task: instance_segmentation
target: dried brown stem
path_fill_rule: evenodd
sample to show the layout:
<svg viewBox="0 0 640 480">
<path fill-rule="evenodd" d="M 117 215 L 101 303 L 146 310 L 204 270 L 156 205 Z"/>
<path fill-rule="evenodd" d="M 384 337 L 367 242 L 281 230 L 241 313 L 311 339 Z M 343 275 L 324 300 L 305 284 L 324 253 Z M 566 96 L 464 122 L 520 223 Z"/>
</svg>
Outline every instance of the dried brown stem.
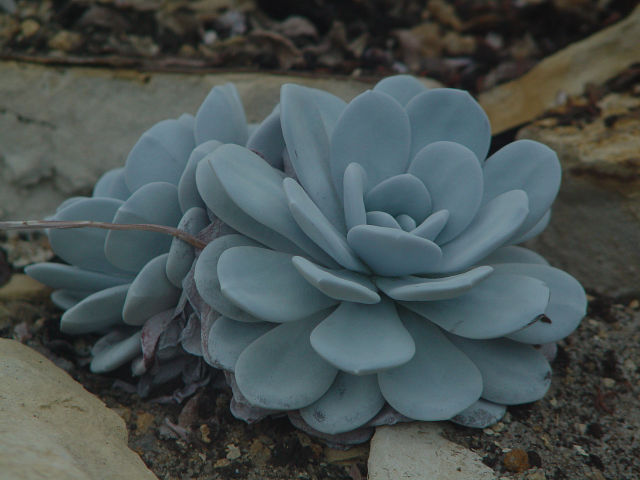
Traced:
<svg viewBox="0 0 640 480">
<path fill-rule="evenodd" d="M 0 221 L 0 230 L 28 230 L 51 229 L 88 228 L 97 228 L 111 230 L 131 230 L 155 232 L 170 235 L 180 239 L 201 250 L 207 245 L 188 233 L 173 227 L 151 224 L 117 224 L 104 222 L 88 221 L 67 221 L 45 220 L 33 220 L 31 221 Z"/>
</svg>

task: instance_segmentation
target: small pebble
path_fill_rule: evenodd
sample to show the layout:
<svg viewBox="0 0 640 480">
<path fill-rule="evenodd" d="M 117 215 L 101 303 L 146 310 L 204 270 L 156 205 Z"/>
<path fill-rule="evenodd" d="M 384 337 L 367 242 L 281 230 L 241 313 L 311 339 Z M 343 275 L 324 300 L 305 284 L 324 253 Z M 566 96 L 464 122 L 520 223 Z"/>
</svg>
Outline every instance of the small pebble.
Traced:
<svg viewBox="0 0 640 480">
<path fill-rule="evenodd" d="M 29 38 L 36 34 L 40 28 L 40 24 L 36 21 L 31 19 L 27 19 L 21 23 L 21 27 L 20 27 L 22 35 L 26 38 Z"/>
<path fill-rule="evenodd" d="M 573 445 L 573 449 L 580 455 L 588 457 L 589 455 L 584 449 L 582 446 L 578 445 Z"/>
<path fill-rule="evenodd" d="M 614 387 L 616 383 L 614 379 L 605 377 L 605 378 L 602 379 L 603 386 L 607 388 L 612 388 Z"/>
<path fill-rule="evenodd" d="M 223 468 L 228 466 L 232 463 L 226 458 L 221 458 L 216 461 L 214 465 L 214 468 Z"/>
<path fill-rule="evenodd" d="M 233 460 L 237 459 L 241 456 L 241 452 L 239 448 L 236 445 L 232 444 L 228 444 L 226 447 L 227 451 L 226 458 L 229 460 Z"/>
<path fill-rule="evenodd" d="M 200 431 L 203 442 L 207 443 L 211 443 L 211 438 L 209 437 L 210 433 L 210 430 L 207 424 L 202 424 L 199 429 Z"/>
<path fill-rule="evenodd" d="M 526 480 L 546 480 L 546 476 L 543 470 L 537 469 L 536 470 L 528 472 L 526 474 L 524 478 Z"/>
<path fill-rule="evenodd" d="M 505 455 L 504 460 L 504 465 L 506 469 L 512 472 L 522 473 L 530 468 L 529 462 L 528 455 L 524 450 L 520 449 L 513 449 Z"/>
<path fill-rule="evenodd" d="M 634 300 L 631 300 L 628 306 L 631 309 L 635 310 L 640 309 L 640 300 L 636 299 L 632 299 Z"/>
</svg>

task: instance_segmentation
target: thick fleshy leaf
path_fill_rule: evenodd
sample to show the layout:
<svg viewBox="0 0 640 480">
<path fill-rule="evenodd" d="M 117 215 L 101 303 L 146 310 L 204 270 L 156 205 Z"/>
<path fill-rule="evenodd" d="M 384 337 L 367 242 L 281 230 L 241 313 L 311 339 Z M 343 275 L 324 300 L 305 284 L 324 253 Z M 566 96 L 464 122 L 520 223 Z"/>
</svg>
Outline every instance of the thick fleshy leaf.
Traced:
<svg viewBox="0 0 640 480">
<path fill-rule="evenodd" d="M 409 232 L 413 234 L 432 241 L 438 236 L 445 226 L 450 215 L 447 209 L 443 210 L 440 210 L 431 214 L 419 225 Z"/>
<path fill-rule="evenodd" d="M 376 273 L 383 276 L 400 276 L 433 271 L 441 261 L 442 253 L 438 245 L 430 241 L 406 232 L 400 229 L 394 229 L 369 225 L 360 225 L 351 229 L 347 236 L 348 243 L 361 259 Z"/>
<path fill-rule="evenodd" d="M 481 204 L 483 188 L 482 170 L 474 153 L 465 146 L 447 141 L 438 141 L 429 144 L 418 152 L 410 164 L 408 172 L 419 179 L 430 193 L 434 212 L 445 209 L 449 211 L 448 221 L 437 238 L 438 244 L 443 244 L 454 238 L 468 226 L 475 216 Z"/>
<path fill-rule="evenodd" d="M 77 267 L 58 263 L 38 263 L 25 267 L 25 273 L 31 277 L 55 289 L 63 289 L 83 291 L 96 291 L 130 282 L 131 277 L 114 276 L 82 269 Z"/>
<path fill-rule="evenodd" d="M 411 134 L 408 116 L 400 104 L 387 94 L 376 91 L 367 91 L 352 100 L 344 110 L 336 125 L 331 141 L 330 169 L 335 187 L 341 193 L 344 171 L 351 162 L 359 163 L 365 170 L 372 185 L 375 185 L 392 176 L 405 173 L 409 156 Z"/>
<path fill-rule="evenodd" d="M 198 191 L 196 183 L 196 171 L 198 163 L 207 155 L 223 144 L 215 140 L 211 140 L 203 143 L 196 147 L 191 153 L 178 184 L 178 194 L 179 204 L 183 213 L 193 207 L 206 208 Z"/>
<path fill-rule="evenodd" d="M 194 247 L 178 238 L 172 239 L 166 266 L 166 273 L 167 277 L 172 284 L 178 288 L 182 288 L 182 281 L 191 268 L 195 257 Z M 193 207 L 184 214 L 177 228 L 190 234 L 195 235 L 206 227 L 210 222 L 205 210 L 198 207 Z"/>
<path fill-rule="evenodd" d="M 503 263 L 494 266 L 497 272 L 510 273 L 529 276 L 544 282 L 550 290 L 550 299 L 544 314 L 546 318 L 522 330 L 509 335 L 511 339 L 521 342 L 533 344 L 544 344 L 558 341 L 567 336 L 575 330 L 586 314 L 587 302 L 585 291 L 578 281 L 566 272 L 547 265 L 527 263 Z"/>
<path fill-rule="evenodd" d="M 73 307 L 89 295 L 88 291 L 60 290 L 55 290 L 50 296 L 52 303 L 62 310 L 67 310 Z"/>
<path fill-rule="evenodd" d="M 365 204 L 367 211 L 382 211 L 395 216 L 401 214 L 406 214 L 413 218 L 416 222 L 422 222 L 431 212 L 431 197 L 429 192 L 422 181 L 415 176 L 410 174 L 400 174 L 384 180 L 369 190 L 365 197 Z"/>
<path fill-rule="evenodd" d="M 343 371 L 356 375 L 364 375 L 378 372 L 403 365 L 412 358 L 415 352 L 414 342 L 399 318 L 394 303 L 386 299 L 377 304 L 372 305 L 344 302 L 311 332 L 311 344 L 317 353 L 330 363 Z"/>
<path fill-rule="evenodd" d="M 402 229 L 400 225 L 394 217 L 389 214 L 385 212 L 377 211 L 370 211 L 366 213 L 367 224 L 370 225 L 381 227 L 397 229 Z"/>
<path fill-rule="evenodd" d="M 337 230 L 321 212 L 298 183 L 293 178 L 284 178 L 283 187 L 292 216 L 302 231 L 337 263 L 348 269 L 366 273 L 367 269 L 357 257 L 347 243 L 345 236 Z"/>
<path fill-rule="evenodd" d="M 470 340 L 453 335 L 449 335 L 450 340 L 463 352 L 467 355 L 481 372 L 483 385 L 482 398 L 499 404 L 510 405 L 533 402 L 543 397 L 550 385 L 551 379 L 551 369 L 548 362 L 541 353 L 531 346 L 522 344 L 508 339 L 478 340 Z"/>
<path fill-rule="evenodd" d="M 93 190 L 92 197 L 105 197 L 125 200 L 129 197 L 131 193 L 126 184 L 124 175 L 125 169 L 123 167 L 110 170 L 104 173 L 96 183 Z"/>
<path fill-rule="evenodd" d="M 342 232 L 345 230 L 343 212 L 336 189 L 342 189 L 342 184 L 333 184 L 330 171 L 329 160 L 330 151 L 329 136 L 321 111 L 321 105 L 318 101 L 317 90 L 291 84 L 285 84 L 281 90 L 281 115 L 282 131 L 289 155 L 290 162 L 300 183 L 314 202 L 335 228 Z M 331 111 L 335 118 L 330 123 L 334 123 L 346 103 L 334 96 L 336 103 Z"/>
<path fill-rule="evenodd" d="M 561 167 L 555 152 L 545 145 L 531 140 L 518 140 L 507 145 L 491 156 L 484 165 L 484 181 L 485 187 L 483 204 L 505 192 L 516 189 L 525 191 L 529 199 L 529 213 L 525 221 L 514 236 L 518 238 L 533 228 L 542 218 L 551 206 L 558 192 L 561 179 Z"/>
<path fill-rule="evenodd" d="M 213 88 L 201 105 L 196 115 L 195 126 L 195 138 L 198 145 L 209 140 L 215 140 L 225 143 L 234 143 L 240 145 L 245 145 L 248 138 L 248 131 L 245 113 L 237 91 L 233 84 L 228 83 Z"/>
<path fill-rule="evenodd" d="M 514 244 L 522 243 L 531 239 L 539 235 L 546 229 L 550 222 L 551 216 L 551 209 L 549 209 L 543 216 L 530 230 L 526 231 L 519 237 L 516 235 L 510 242 Z"/>
<path fill-rule="evenodd" d="M 489 149 L 491 137 L 491 131 L 488 117 L 478 103 L 466 91 L 446 88 L 435 88 L 427 91 L 416 96 L 407 104 L 406 108 L 411 124 L 411 158 L 428 144 L 439 141 L 451 141 L 465 146 L 473 152 L 480 163 L 485 159 Z"/>
<path fill-rule="evenodd" d="M 520 226 L 528 214 L 528 202 L 527 195 L 521 190 L 513 190 L 500 195 L 481 208 L 475 218 L 466 230 L 453 240 L 442 247 L 442 261 L 437 270 L 442 273 L 452 273 L 464 270 L 483 258 L 504 244 Z"/>
<path fill-rule="evenodd" d="M 238 322 L 223 316 L 214 321 L 209 330 L 208 353 L 214 367 L 233 372 L 235 368 L 236 361 L 244 349 L 275 326 L 271 323 L 266 322 L 254 323 Z"/>
<path fill-rule="evenodd" d="M 456 297 L 468 291 L 484 280 L 493 272 L 493 268 L 486 266 L 481 266 L 460 274 L 441 278 L 429 278 L 409 276 L 397 278 L 383 277 L 377 277 L 374 283 L 387 295 L 396 300 L 419 302 L 450 299 Z"/>
<path fill-rule="evenodd" d="M 324 433 L 335 434 L 351 431 L 365 424 L 379 412 L 385 402 L 379 388 L 376 375 L 356 376 L 340 371 L 330 389 L 316 402 L 300 410 L 300 414 L 306 423 L 314 429 Z"/>
<path fill-rule="evenodd" d="M 132 335 L 112 344 L 107 347 L 100 350 L 98 354 L 93 352 L 93 358 L 90 365 L 91 372 L 96 373 L 103 373 L 114 370 L 119 367 L 132 360 L 140 354 L 142 350 L 141 345 L 141 330 Z"/>
<path fill-rule="evenodd" d="M 80 334 L 97 331 L 122 323 L 122 311 L 125 300 L 130 284 L 126 284 L 113 287 L 99 291 L 89 296 L 65 312 L 61 318 L 60 327 L 61 331 L 68 334 Z"/>
<path fill-rule="evenodd" d="M 130 286 L 123 309 L 123 321 L 130 325 L 142 325 L 149 318 L 168 309 L 175 307 L 180 296 L 181 290 L 172 284 L 166 276 L 166 269 L 168 254 L 163 254 L 149 261 L 140 271 Z"/>
<path fill-rule="evenodd" d="M 482 376 L 471 360 L 455 347 L 436 326 L 412 313 L 405 310 L 400 310 L 401 318 L 416 344 L 416 353 L 409 362 L 397 368 L 378 374 L 379 383 L 383 396 L 392 407 L 400 413 L 415 420 L 433 421 L 449 419 L 470 406 L 478 400 L 482 391 Z"/>
<path fill-rule="evenodd" d="M 108 232 L 104 230 L 92 228 L 85 228 L 81 229 L 52 229 L 48 231 L 48 235 L 52 250 L 61 258 L 68 263 L 84 269 L 108 273 L 122 272 L 107 261 L 104 252 L 104 245 Z M 76 201 L 56 213 L 52 220 L 89 220 L 103 222 L 112 222 L 117 211 L 124 203 L 120 200 L 105 198 L 84 198 Z"/>
<path fill-rule="evenodd" d="M 279 169 L 283 170 L 283 164 L 282 153 L 285 147 L 285 143 L 282 130 L 280 114 L 280 108 L 278 105 L 271 114 L 251 133 L 246 146 L 251 150 L 257 153 L 272 166 Z"/>
<path fill-rule="evenodd" d="M 405 214 L 402 214 L 395 217 L 395 219 L 401 228 L 406 231 L 412 232 L 416 227 L 416 221 L 411 217 Z"/>
<path fill-rule="evenodd" d="M 472 405 L 452 418 L 451 421 L 457 424 L 472 428 L 485 428 L 494 424 L 503 418 L 506 412 L 506 406 L 480 399 Z"/>
<path fill-rule="evenodd" d="M 143 186 L 134 192 L 131 196 L 118 210 L 113 218 L 113 222 L 122 224 L 141 223 L 161 225 L 176 227 L 182 216 L 178 201 L 177 189 L 174 185 L 164 182 L 155 182 Z M 172 237 L 159 233 L 136 231 L 109 231 L 106 237 L 104 248 L 105 254 L 108 260 L 117 267 L 130 272 L 136 272 L 153 258 L 168 251 L 170 247 Z"/>
<path fill-rule="evenodd" d="M 545 312 L 549 299 L 549 289 L 542 281 L 523 275 L 494 273 L 489 277 L 464 294 L 453 299 L 436 301 L 412 302 L 403 302 L 403 305 L 448 331 L 465 338 L 484 339 L 501 337 L 519 330 L 533 323 Z"/>
<path fill-rule="evenodd" d="M 365 171 L 362 166 L 356 163 L 350 163 L 345 170 L 343 181 L 343 194 L 345 218 L 346 225 L 348 230 L 355 226 L 367 223 L 364 201 L 364 195 L 367 188 L 367 176 Z"/>
<path fill-rule="evenodd" d="M 242 352 L 235 365 L 235 376 L 240 391 L 249 402 L 258 407 L 281 410 L 288 410 L 306 407 L 320 398 L 329 389 L 337 374 L 337 369 L 320 357 L 312 348 L 309 339 L 311 332 L 327 315 L 328 311 L 321 311 L 303 320 L 282 324 L 271 330 L 252 343 Z"/>
<path fill-rule="evenodd" d="M 538 253 L 523 247 L 517 246 L 507 246 L 498 249 L 483 259 L 480 263 L 487 265 L 507 263 L 531 263 L 535 264 L 548 265 L 548 261 Z"/>
<path fill-rule="evenodd" d="M 333 265 L 332 259 L 302 231 L 291 214 L 282 183 L 284 174 L 272 167 L 257 155 L 245 148 L 234 145 L 223 145 L 210 155 L 206 162 L 212 168 L 229 198 L 245 213 L 261 224 L 285 237 L 298 247 L 295 252 L 284 250 L 295 254 L 307 254 L 324 264 Z M 233 224 L 219 214 L 222 220 L 235 228 Z M 255 240 L 262 241 L 261 237 Z M 219 213 L 213 208 L 214 213 Z"/>
<path fill-rule="evenodd" d="M 380 299 L 375 286 L 368 276 L 363 275 L 347 270 L 330 270 L 317 265 L 302 257 L 293 257 L 292 262 L 297 271 L 312 285 L 326 295 L 334 299 L 352 302 L 370 304 L 378 303 Z"/>
<path fill-rule="evenodd" d="M 226 250 L 232 247 L 239 246 L 258 246 L 257 242 L 241 235 L 234 234 L 217 238 L 206 246 L 202 251 L 196 262 L 194 272 L 194 281 L 198 292 L 205 302 L 218 312 L 223 315 L 235 320 L 247 322 L 259 322 L 261 321 L 238 307 L 229 301 L 221 292 L 217 269 L 219 259 L 221 254 Z"/>
<path fill-rule="evenodd" d="M 383 92 L 391 96 L 402 105 L 405 106 L 415 96 L 427 90 L 427 87 L 422 84 L 418 79 L 410 75 L 393 75 L 395 76 L 386 77 L 375 85 L 374 91 L 378 91 Z"/>
<path fill-rule="evenodd" d="M 336 304 L 337 300 L 328 297 L 315 288 L 303 279 L 291 262 L 292 256 L 288 254 L 257 247 L 232 247 L 221 254 L 219 258 L 217 268 L 222 294 L 239 308 L 262 320 L 279 323 L 299 320 Z"/>
<path fill-rule="evenodd" d="M 130 152 L 126 161 L 124 173 L 125 183 L 130 191 L 134 192 L 143 185 L 154 182 L 166 182 L 177 185 L 191 152 L 195 147 L 194 131 L 186 126 L 181 121 L 171 119 L 162 121 L 156 124 L 144 133 Z"/>
</svg>

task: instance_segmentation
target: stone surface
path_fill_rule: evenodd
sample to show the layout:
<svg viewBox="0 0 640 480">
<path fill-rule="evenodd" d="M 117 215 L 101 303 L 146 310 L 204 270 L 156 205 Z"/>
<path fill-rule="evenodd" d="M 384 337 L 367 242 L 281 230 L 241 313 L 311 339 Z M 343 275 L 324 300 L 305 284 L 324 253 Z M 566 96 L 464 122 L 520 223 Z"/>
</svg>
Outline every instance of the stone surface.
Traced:
<svg viewBox="0 0 640 480">
<path fill-rule="evenodd" d="M 543 60 L 530 71 L 518 79 L 492 89 L 480 95 L 479 100 L 487 112 L 491 122 L 493 134 L 496 134 L 531 121 L 556 104 L 559 96 L 574 95 L 581 94 L 587 84 L 601 84 L 640 59 L 640 50 L 638 46 L 640 35 L 640 5 L 627 18 L 580 41 L 575 43 Z"/>
<path fill-rule="evenodd" d="M 41 218 L 67 197 L 90 192 L 97 178 L 106 170 L 124 165 L 128 152 L 142 133 L 158 121 L 188 113 L 195 114 L 199 105 L 213 86 L 229 82 L 235 83 L 243 100 L 249 122 L 258 122 L 271 112 L 279 97 L 279 89 L 282 84 L 293 82 L 327 90 L 347 100 L 368 88 L 372 85 L 353 79 L 337 81 L 324 78 L 244 73 L 206 75 L 152 74 L 110 69 L 54 68 L 0 61 L 0 77 L 2 81 L 2 95 L 0 99 L 0 219 Z"/>
<path fill-rule="evenodd" d="M 0 287 L 0 301 L 27 300 L 41 300 L 47 298 L 51 292 L 50 288 L 43 284 L 24 274 L 13 274 L 8 283 Z"/>
<path fill-rule="evenodd" d="M 400 424 L 389 427 L 379 427 L 371 441 L 371 447 L 368 465 L 369 480 L 394 480 L 398 479 L 417 480 L 495 480 L 496 476 L 492 469 L 482 463 L 481 457 L 461 446 L 447 440 L 441 436 L 442 425 L 434 422 L 417 422 L 408 424 Z"/>
<path fill-rule="evenodd" d="M 18 480 L 118 480 L 129 479 L 152 480 L 156 478 L 146 467 L 140 458 L 127 447 L 127 432 L 123 420 L 119 416 L 48 360 L 32 349 L 12 340 L 0 339 L 0 478 Z"/>
<path fill-rule="evenodd" d="M 585 287 L 612 296 L 640 296 L 640 182 L 640 98 L 632 95 L 608 94 L 598 102 L 599 113 L 578 120 L 566 121 L 571 109 L 580 109 L 580 99 L 575 99 L 573 107 L 563 108 L 521 130 L 517 137 L 539 140 L 557 151 L 563 166 L 563 180 L 558 199 L 554 205 L 551 222 L 543 234 L 528 243 L 530 247 L 544 255 L 553 265 L 566 270 L 582 282 Z"/>
</svg>

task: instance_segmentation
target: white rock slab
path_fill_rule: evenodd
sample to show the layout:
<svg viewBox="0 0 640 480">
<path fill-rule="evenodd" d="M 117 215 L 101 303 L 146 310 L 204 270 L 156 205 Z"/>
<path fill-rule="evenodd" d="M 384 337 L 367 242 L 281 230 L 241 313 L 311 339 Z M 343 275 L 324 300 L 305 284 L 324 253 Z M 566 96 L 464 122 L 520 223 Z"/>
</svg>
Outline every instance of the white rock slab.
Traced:
<svg viewBox="0 0 640 480">
<path fill-rule="evenodd" d="M 297 83 L 330 91 L 347 101 L 373 85 L 354 79 L 335 79 L 247 73 L 198 75 L 190 74 L 141 73 L 125 70 L 74 68 L 55 68 L 11 62 L 0 62 L 1 95 L 0 104 L 0 219 L 41 218 L 67 197 L 90 192 L 99 175 L 109 169 L 124 165 L 128 153 L 142 133 L 160 120 L 177 117 L 183 113 L 195 114 L 198 107 L 213 86 L 233 82 L 237 87 L 246 109 L 248 122 L 257 122 L 267 116 L 278 101 L 280 86 L 285 83 Z M 425 83 L 431 86 L 440 85 L 433 81 Z"/>
<path fill-rule="evenodd" d="M 125 479 L 153 480 L 157 478 L 127 445 L 127 431 L 123 420 L 115 413 L 42 355 L 16 341 L 0 339 L 0 478 L 20 480 L 117 480 Z"/>
<path fill-rule="evenodd" d="M 445 439 L 441 434 L 443 428 L 441 424 L 433 422 L 417 422 L 406 424 L 399 424 L 392 426 L 379 427 L 372 439 L 368 464 L 369 480 L 495 480 L 497 477 L 492 469 L 482 463 L 481 457 L 469 450 Z"/>
</svg>

